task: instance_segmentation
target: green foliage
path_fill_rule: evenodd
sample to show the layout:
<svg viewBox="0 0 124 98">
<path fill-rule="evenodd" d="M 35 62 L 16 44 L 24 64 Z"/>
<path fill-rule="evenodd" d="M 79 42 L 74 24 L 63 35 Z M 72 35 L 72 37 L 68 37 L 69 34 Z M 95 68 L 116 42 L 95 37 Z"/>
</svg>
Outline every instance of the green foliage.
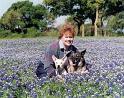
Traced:
<svg viewBox="0 0 124 98">
<path fill-rule="evenodd" d="M 124 0 L 105 0 L 105 5 L 104 6 L 105 12 L 105 16 L 109 16 L 114 15 L 117 13 L 124 11 Z"/>
<path fill-rule="evenodd" d="M 65 15 L 69 15 L 73 17 L 73 20 L 77 23 L 78 29 L 78 34 L 80 33 L 80 29 L 79 31 L 80 26 L 85 22 L 83 21 L 87 18 L 86 14 L 88 9 L 87 6 L 87 0 L 72 0 L 74 1 L 68 0 L 58 0 L 56 3 L 56 0 L 44 0 L 44 4 L 49 8 L 50 12 L 51 12 L 56 16 Z"/>
<path fill-rule="evenodd" d="M 18 11 L 14 11 L 13 9 L 4 14 L 2 18 L 1 17 L 1 21 L 0 21 L 3 26 L 4 24 L 4 29 L 6 29 L 13 30 L 16 26 L 18 22 L 18 20 L 21 16 L 21 15 Z"/>
<path fill-rule="evenodd" d="M 72 0 L 74 1 L 68 0 L 43 0 L 44 5 L 33 5 L 33 3 L 29 1 L 22 1 L 12 4 L 12 5 L 2 17 L 0 20 L 0 25 L 2 29 L 12 31 L 10 32 L 14 32 L 10 37 L 10 38 L 15 36 L 20 37 L 25 37 L 30 36 L 34 37 L 39 36 L 40 33 L 37 32 L 44 32 L 47 28 L 47 25 L 53 23 L 56 16 L 57 17 L 63 15 L 69 15 L 71 18 L 66 21 L 71 21 L 74 25 L 77 25 L 78 29 L 78 35 L 81 35 L 81 31 L 80 29 L 82 24 L 84 24 L 85 20 L 88 18 L 92 20 L 92 25 L 94 25 L 96 18 L 96 9 L 98 8 L 99 15 L 96 24 L 99 26 L 97 27 L 102 27 L 103 17 L 107 17 L 112 15 L 116 15 L 114 19 L 113 17 L 108 24 L 108 28 L 110 29 L 111 27 L 111 33 L 113 30 L 120 30 L 117 32 L 120 32 L 119 34 L 121 35 L 121 31 L 123 30 L 124 24 L 123 20 L 124 20 L 123 16 L 124 5 L 124 1 L 122 0 Z M 50 31 L 52 33 L 47 33 L 43 34 L 43 33 L 41 35 L 54 35 L 58 34 Z M 3 37 L 8 36 L 7 33 L 3 34 Z M 28 32 L 24 32 L 24 28 L 27 31 L 29 31 L 27 35 L 26 33 Z M 86 35 L 90 35 L 89 31 L 88 30 L 89 34 L 84 34 Z M 115 23 L 113 25 L 111 22 L 111 21 Z M 32 28 L 36 29 L 36 31 L 32 29 Z M 91 32 L 92 33 L 91 36 L 95 32 Z"/>
<path fill-rule="evenodd" d="M 124 12 L 119 12 L 121 13 L 116 14 L 116 16 L 113 16 L 109 17 L 108 22 L 108 29 L 109 29 L 115 32 L 120 33 L 121 33 L 124 28 Z"/>
<path fill-rule="evenodd" d="M 116 22 L 117 28 L 118 29 L 119 29 L 123 30 L 124 28 L 124 11 L 121 12 L 116 15 L 117 19 L 117 24 Z"/>
<path fill-rule="evenodd" d="M 54 29 L 52 29 L 43 33 L 46 33 L 43 35 L 48 36 L 53 36 L 51 37 L 57 36 L 58 38 L 59 34 L 58 30 Z"/>
<path fill-rule="evenodd" d="M 0 98 L 14 98 L 12 97 L 17 98 L 28 98 L 26 97 L 30 98 L 29 93 L 21 84 L 18 88 L 14 89 L 11 88 L 3 91 L 0 91 Z"/>
<path fill-rule="evenodd" d="M 13 91 L 15 92 L 13 92 L 15 97 L 18 98 L 26 98 L 27 97 L 27 93 L 26 89 L 22 86 L 19 86 L 18 88 Z"/>
<path fill-rule="evenodd" d="M 56 0 L 44 0 L 44 3 L 50 11 L 51 12 L 56 16 L 65 15 L 69 15 L 74 18 L 71 18 L 78 24 L 76 24 L 78 27 L 78 32 L 80 35 L 80 31 L 79 29 L 84 22 L 86 18 L 87 19 L 88 18 L 92 20 L 92 25 L 94 25 L 95 21 L 96 20 L 96 26 L 97 25 L 99 26 L 97 27 L 102 27 L 102 25 L 103 19 L 101 18 L 108 16 L 106 15 L 110 15 L 123 11 L 123 6 L 124 2 L 121 0 L 72 0 L 74 1 L 68 0 L 58 0 L 56 3 Z M 96 18 L 96 9 L 98 9 L 98 14 L 97 21 Z"/>
<path fill-rule="evenodd" d="M 25 36 L 26 37 L 36 37 L 40 36 L 41 32 L 34 28 L 28 28 L 27 33 Z"/>
<path fill-rule="evenodd" d="M 103 0 L 88 0 L 87 2 L 87 6 L 93 9 L 96 9 L 96 7 L 100 8 L 104 5 L 105 1 Z"/>
<path fill-rule="evenodd" d="M 0 21 L 0 23 L 2 26 L 0 27 L 6 30 L 11 30 L 12 32 L 21 33 L 23 32 L 23 28 L 24 29 L 35 27 L 38 30 L 44 31 L 46 29 L 47 25 L 48 22 L 49 24 L 49 18 L 50 18 L 51 22 L 53 17 L 51 13 L 51 17 L 47 17 L 49 16 L 48 10 L 42 5 L 33 5 L 33 3 L 28 1 L 22 1 L 20 2 L 14 3 L 2 17 Z"/>
<path fill-rule="evenodd" d="M 85 36 L 93 36 L 93 34 L 92 34 L 94 30 L 94 26 L 91 25 L 93 24 L 85 24 Z"/>
<path fill-rule="evenodd" d="M 12 33 L 8 30 L 0 30 L 0 38 L 4 38 L 11 35 Z"/>
<path fill-rule="evenodd" d="M 22 34 L 14 33 L 9 30 L 0 30 L 0 38 L 22 38 L 26 35 Z"/>
</svg>

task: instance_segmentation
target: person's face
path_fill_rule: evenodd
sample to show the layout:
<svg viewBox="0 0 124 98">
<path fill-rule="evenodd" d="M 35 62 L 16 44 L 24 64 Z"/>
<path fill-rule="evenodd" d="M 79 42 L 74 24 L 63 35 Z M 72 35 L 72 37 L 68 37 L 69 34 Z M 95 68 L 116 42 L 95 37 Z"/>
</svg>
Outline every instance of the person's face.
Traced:
<svg viewBox="0 0 124 98">
<path fill-rule="evenodd" d="M 74 38 L 70 33 L 70 31 L 66 31 L 62 37 L 61 40 L 62 40 L 65 47 L 70 47 L 68 46 L 72 45 Z"/>
</svg>

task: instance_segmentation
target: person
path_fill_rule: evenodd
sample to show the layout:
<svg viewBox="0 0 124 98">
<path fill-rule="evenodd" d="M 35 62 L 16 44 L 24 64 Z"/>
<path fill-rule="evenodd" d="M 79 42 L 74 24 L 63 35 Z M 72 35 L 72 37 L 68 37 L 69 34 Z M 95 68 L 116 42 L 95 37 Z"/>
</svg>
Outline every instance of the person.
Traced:
<svg viewBox="0 0 124 98">
<path fill-rule="evenodd" d="M 54 55 L 58 58 L 62 58 L 63 56 L 68 55 L 66 54 L 70 52 L 68 51 L 71 51 L 76 52 L 77 50 L 77 49 L 73 44 L 74 39 L 75 35 L 75 31 L 74 26 L 70 23 L 65 23 L 59 30 L 59 35 L 58 40 L 51 43 L 47 48 L 44 55 L 44 61 L 46 62 L 40 64 L 43 65 L 44 63 L 44 69 L 46 73 L 49 77 L 50 77 L 57 75 L 55 73 L 54 63 L 52 59 L 52 55 Z M 39 69 L 40 72 L 42 68 L 43 69 L 43 67 Z M 40 73 L 41 75 L 43 71 Z"/>
</svg>

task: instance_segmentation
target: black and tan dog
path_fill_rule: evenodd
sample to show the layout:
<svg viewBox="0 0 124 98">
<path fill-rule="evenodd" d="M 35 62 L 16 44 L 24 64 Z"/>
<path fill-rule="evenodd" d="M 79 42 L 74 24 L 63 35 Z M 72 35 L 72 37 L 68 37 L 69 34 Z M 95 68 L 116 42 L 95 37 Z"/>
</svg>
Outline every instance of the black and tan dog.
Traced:
<svg viewBox="0 0 124 98">
<path fill-rule="evenodd" d="M 86 53 L 86 49 L 80 52 L 78 51 L 74 53 L 73 51 L 68 58 L 69 64 L 68 68 L 66 69 L 68 69 L 68 73 L 75 73 L 73 72 L 82 73 L 80 74 L 84 73 L 88 73 L 88 71 L 87 67 L 85 63 L 84 54 Z"/>
</svg>

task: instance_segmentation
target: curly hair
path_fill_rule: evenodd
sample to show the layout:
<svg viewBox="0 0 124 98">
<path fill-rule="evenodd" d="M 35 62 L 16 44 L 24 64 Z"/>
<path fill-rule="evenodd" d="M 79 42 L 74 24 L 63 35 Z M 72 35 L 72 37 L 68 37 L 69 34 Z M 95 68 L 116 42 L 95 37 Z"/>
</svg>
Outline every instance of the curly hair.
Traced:
<svg viewBox="0 0 124 98">
<path fill-rule="evenodd" d="M 70 23 L 65 23 L 59 30 L 60 34 L 59 32 L 59 39 L 61 39 L 64 34 L 67 34 L 66 31 L 70 31 L 67 33 L 73 37 L 75 36 L 75 31 L 74 26 Z"/>
</svg>

